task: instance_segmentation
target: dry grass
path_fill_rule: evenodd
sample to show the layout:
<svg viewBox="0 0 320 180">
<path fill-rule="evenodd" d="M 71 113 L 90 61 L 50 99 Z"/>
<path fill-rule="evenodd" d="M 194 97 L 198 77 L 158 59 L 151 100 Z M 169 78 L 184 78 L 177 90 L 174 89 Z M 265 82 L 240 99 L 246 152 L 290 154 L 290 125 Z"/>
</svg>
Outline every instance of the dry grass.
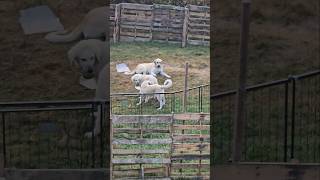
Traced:
<svg viewBox="0 0 320 180">
<path fill-rule="evenodd" d="M 165 72 L 171 76 L 174 83 L 174 86 L 169 90 L 182 90 L 184 86 L 185 63 L 189 62 L 189 87 L 192 87 L 209 83 L 210 80 L 209 47 L 193 46 L 189 46 L 185 48 L 181 48 L 180 45 L 176 45 L 163 43 L 153 43 L 125 43 L 113 44 L 111 47 L 111 92 L 137 92 L 130 80 L 130 76 L 125 75 L 121 73 L 117 73 L 115 68 L 117 63 L 127 63 L 129 67 L 132 71 L 138 63 L 152 62 L 156 58 L 160 58 L 164 60 L 164 66 Z M 165 78 L 160 77 L 160 83 L 164 82 Z"/>
</svg>

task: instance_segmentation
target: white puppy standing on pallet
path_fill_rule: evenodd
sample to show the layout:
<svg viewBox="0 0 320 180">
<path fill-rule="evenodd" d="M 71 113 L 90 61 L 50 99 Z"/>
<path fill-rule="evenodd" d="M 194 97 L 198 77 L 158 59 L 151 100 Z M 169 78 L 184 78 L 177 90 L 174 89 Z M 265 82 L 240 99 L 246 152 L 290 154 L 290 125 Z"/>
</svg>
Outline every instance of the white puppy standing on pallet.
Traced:
<svg viewBox="0 0 320 180">
<path fill-rule="evenodd" d="M 155 84 L 151 83 L 153 82 L 147 80 L 142 83 L 140 87 L 136 87 L 140 92 L 139 91 L 140 96 L 140 100 L 138 104 L 136 105 L 140 105 L 144 98 L 145 104 L 150 98 L 151 97 L 147 95 L 149 94 L 154 94 L 154 95 L 159 103 L 160 103 L 160 108 L 159 106 L 158 110 L 161 110 L 165 104 L 165 97 L 164 90 L 170 88 L 172 85 L 172 81 L 169 79 L 167 79 L 164 83 L 163 85 Z"/>
<path fill-rule="evenodd" d="M 158 58 L 154 60 L 153 63 L 144 63 L 137 65 L 137 66 L 133 71 L 129 72 L 125 72 L 126 75 L 140 74 L 149 75 L 153 75 L 155 78 L 157 75 L 161 75 L 164 76 L 168 78 L 171 78 L 171 76 L 167 75 L 164 71 L 163 69 L 162 60 Z"/>
</svg>

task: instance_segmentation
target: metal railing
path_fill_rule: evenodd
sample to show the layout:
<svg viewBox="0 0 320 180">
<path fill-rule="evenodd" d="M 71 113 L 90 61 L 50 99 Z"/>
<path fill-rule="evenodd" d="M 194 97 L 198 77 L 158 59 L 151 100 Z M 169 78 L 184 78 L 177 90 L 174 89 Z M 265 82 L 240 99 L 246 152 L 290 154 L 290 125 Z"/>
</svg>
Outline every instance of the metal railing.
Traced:
<svg viewBox="0 0 320 180">
<path fill-rule="evenodd" d="M 106 166 L 106 138 L 108 137 L 106 132 L 107 126 L 105 119 L 105 114 L 108 103 L 96 101 L 52 101 L 48 102 L 26 102 L 0 103 L 0 112 L 1 118 L 0 127 L 0 140 L 1 148 L 0 152 L 4 158 L 2 162 L 5 168 L 45 169 L 64 168 L 72 169 L 85 168 L 101 168 Z M 95 119 L 94 112 L 99 112 L 101 132 L 99 135 L 92 136 Z M 91 137 L 84 136 L 88 131 Z"/>
<path fill-rule="evenodd" d="M 121 93 L 111 94 L 111 110 L 112 114 L 122 115 L 126 115 L 130 114 L 134 115 L 149 114 L 166 114 L 174 112 L 175 113 L 180 113 L 184 112 L 183 102 L 184 100 L 184 91 L 183 90 L 179 91 L 170 92 L 162 93 L 156 93 L 159 94 L 164 94 L 166 102 L 162 110 L 156 110 L 159 106 L 159 102 L 154 98 L 150 99 L 148 103 L 142 103 L 141 105 L 137 105 L 140 95 L 137 93 Z M 210 90 L 209 92 L 210 85 L 203 85 L 187 89 L 187 94 L 186 101 L 187 99 L 186 108 L 186 112 L 209 112 L 209 108 L 210 100 L 209 96 Z M 154 95 L 153 93 L 149 95 Z"/>
<path fill-rule="evenodd" d="M 291 76 L 286 79 L 271 82 L 248 87 L 246 98 L 246 122 L 244 139 L 244 143 L 242 151 L 242 161 L 270 161 L 277 162 L 281 161 L 286 162 L 292 159 L 298 160 L 301 162 L 320 162 L 320 70 L 296 76 Z M 231 157 L 233 125 L 236 91 L 228 91 L 211 96 L 213 113 L 213 127 L 214 157 L 215 163 L 227 163 Z"/>
</svg>

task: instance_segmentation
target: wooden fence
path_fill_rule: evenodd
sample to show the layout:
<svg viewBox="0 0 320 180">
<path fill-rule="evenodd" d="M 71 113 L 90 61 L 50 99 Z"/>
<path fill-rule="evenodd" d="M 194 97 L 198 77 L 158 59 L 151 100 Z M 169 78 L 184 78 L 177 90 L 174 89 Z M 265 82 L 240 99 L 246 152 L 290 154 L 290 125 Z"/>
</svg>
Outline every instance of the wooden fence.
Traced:
<svg viewBox="0 0 320 180">
<path fill-rule="evenodd" d="M 177 6 L 156 4 L 152 5 L 125 3 L 118 4 L 110 4 L 110 37 L 115 42 L 125 42 L 140 41 L 145 42 L 150 41 L 174 43 L 180 43 L 184 48 L 187 44 L 200 45 L 209 45 L 210 37 L 210 9 L 206 6 L 201 6 L 189 5 L 185 7 L 181 7 Z"/>
<path fill-rule="evenodd" d="M 209 133 L 209 114 L 202 114 L 196 113 L 194 114 L 180 114 L 158 115 L 122 115 L 112 116 L 112 137 L 112 174 L 114 179 L 159 179 L 163 180 L 168 179 L 177 179 L 186 178 L 191 179 L 209 179 L 210 140 Z"/>
</svg>

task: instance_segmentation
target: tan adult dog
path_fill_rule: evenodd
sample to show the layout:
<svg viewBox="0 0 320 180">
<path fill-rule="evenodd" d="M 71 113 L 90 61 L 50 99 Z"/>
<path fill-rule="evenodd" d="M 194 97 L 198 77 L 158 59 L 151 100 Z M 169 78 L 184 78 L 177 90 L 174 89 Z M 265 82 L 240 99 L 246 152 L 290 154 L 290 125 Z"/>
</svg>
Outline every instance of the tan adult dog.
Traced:
<svg viewBox="0 0 320 180">
<path fill-rule="evenodd" d="M 68 59 L 70 60 L 71 64 L 76 64 L 79 66 L 80 72 L 83 78 L 85 79 L 89 79 L 94 78 L 97 82 L 100 70 L 104 67 L 107 62 L 107 46 L 106 42 L 98 40 L 92 39 L 88 39 L 90 40 L 83 40 L 79 42 L 68 51 Z"/>
<path fill-rule="evenodd" d="M 141 87 L 136 87 L 136 89 L 140 90 L 139 95 L 140 93 L 140 101 L 136 104 L 138 105 L 142 104 L 143 98 L 146 104 L 150 98 L 150 95 L 153 94 L 157 97 L 156 98 L 160 104 L 158 110 L 161 110 L 165 104 L 165 97 L 164 90 L 170 88 L 172 85 L 173 84 L 171 80 L 169 79 L 167 79 L 164 83 L 163 85 L 155 84 L 154 84 L 150 81 L 144 81 L 141 85 Z M 154 94 L 155 93 L 157 94 Z"/>
<path fill-rule="evenodd" d="M 140 74 L 149 75 L 153 75 L 155 78 L 157 75 L 161 75 L 164 76 L 168 78 L 172 78 L 164 72 L 163 67 L 163 65 L 161 64 L 163 60 L 162 60 L 158 58 L 154 60 L 153 63 L 144 63 L 137 65 L 135 69 L 133 71 L 129 72 L 125 72 L 126 75 Z"/>
<path fill-rule="evenodd" d="M 142 83 L 147 80 L 154 84 L 158 84 L 158 82 L 157 78 L 151 75 L 137 74 L 136 74 L 131 77 L 131 81 L 134 83 L 135 87 L 137 87 L 141 86 Z"/>
<path fill-rule="evenodd" d="M 105 38 L 106 34 L 107 26 L 108 9 L 107 5 L 102 7 L 96 8 L 88 12 L 88 13 L 84 18 L 79 25 L 74 28 L 71 32 L 64 31 L 58 32 L 53 32 L 46 35 L 45 38 L 49 41 L 54 43 L 58 43 L 69 42 L 81 39 L 81 38 L 86 39 L 100 39 Z"/>
</svg>

